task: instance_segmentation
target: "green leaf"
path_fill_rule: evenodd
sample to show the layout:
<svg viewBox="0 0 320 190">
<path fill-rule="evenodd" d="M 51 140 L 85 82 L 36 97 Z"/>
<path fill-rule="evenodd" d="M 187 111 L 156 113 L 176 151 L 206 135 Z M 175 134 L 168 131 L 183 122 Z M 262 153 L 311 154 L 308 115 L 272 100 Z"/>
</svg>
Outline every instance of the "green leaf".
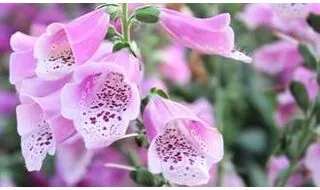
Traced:
<svg viewBox="0 0 320 190">
<path fill-rule="evenodd" d="M 147 23 L 154 23 L 158 22 L 159 18 L 160 12 L 156 7 L 152 6 L 148 6 L 140 8 L 135 11 L 135 18 L 139 21 Z"/>
<path fill-rule="evenodd" d="M 310 45 L 303 44 L 299 44 L 298 48 L 300 53 L 304 60 L 304 63 L 307 67 L 313 69 L 311 70 L 316 70 L 317 68 L 318 60 L 316 54 L 313 49 Z"/>
<path fill-rule="evenodd" d="M 319 33 L 320 33 L 320 15 L 316 15 L 311 13 L 311 15 L 310 13 L 307 19 L 307 22 L 313 29 L 315 31 Z"/>
<path fill-rule="evenodd" d="M 296 102 L 301 109 L 302 109 L 306 114 L 309 106 L 309 101 L 307 92 L 303 84 L 297 81 L 292 81 L 290 84 L 290 90 L 295 99 Z"/>
</svg>

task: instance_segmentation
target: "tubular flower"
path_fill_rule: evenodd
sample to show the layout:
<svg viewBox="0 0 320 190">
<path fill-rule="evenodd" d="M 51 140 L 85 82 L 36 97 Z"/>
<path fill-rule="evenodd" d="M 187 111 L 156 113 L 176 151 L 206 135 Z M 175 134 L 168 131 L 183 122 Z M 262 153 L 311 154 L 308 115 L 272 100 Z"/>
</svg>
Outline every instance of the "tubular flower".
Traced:
<svg viewBox="0 0 320 190">
<path fill-rule="evenodd" d="M 20 97 L 22 104 L 17 107 L 17 118 L 18 132 L 21 137 L 21 144 L 22 154 L 25 160 L 26 166 L 29 171 L 40 170 L 43 161 L 47 153 L 51 155 L 55 154 L 56 144 L 62 142 L 74 134 L 75 131 L 73 127 L 72 122 L 62 117 L 59 113 L 59 109 L 60 105 L 56 103 L 59 102 L 59 92 L 57 92 L 45 97 L 39 98 L 26 95 L 21 95 Z"/>
<path fill-rule="evenodd" d="M 185 46 L 203 53 L 223 56 L 229 58 L 246 62 L 251 62 L 251 58 L 240 52 L 235 50 L 234 39 L 234 34 L 233 30 L 230 26 L 230 15 L 227 13 L 221 14 L 210 18 L 202 19 L 193 17 L 170 9 L 160 8 L 160 23 L 172 37 L 181 43 Z"/>
<path fill-rule="evenodd" d="M 148 138 L 151 142 L 148 152 L 148 164 L 149 170 L 153 173 L 162 173 L 165 178 L 174 183 L 181 185 L 186 185 L 191 186 L 200 185 L 208 183 L 210 177 L 209 170 L 213 163 L 219 162 L 222 158 L 223 154 L 223 141 L 222 136 L 218 130 L 202 120 L 188 109 L 182 105 L 153 94 L 144 111 L 143 116 L 144 121 Z"/>
<path fill-rule="evenodd" d="M 65 85 L 62 91 L 61 99 L 62 107 L 61 111 L 63 116 L 72 120 L 77 131 L 83 137 L 86 147 L 91 149 L 107 146 L 122 137 L 126 132 L 130 121 L 138 117 L 140 106 L 140 96 L 137 84 L 133 81 L 136 81 L 140 72 L 140 67 L 132 66 L 129 64 L 137 64 L 137 61 L 128 60 L 129 56 L 124 58 L 120 55 L 116 61 L 108 58 L 109 55 L 102 58 L 98 61 L 91 61 L 77 68 L 74 73 L 73 78 L 74 81 Z"/>
<path fill-rule="evenodd" d="M 80 17 L 66 24 L 58 23 L 51 24 L 47 27 L 45 32 L 38 37 L 29 36 L 19 32 L 15 33 L 11 38 L 11 46 L 14 51 L 11 56 L 10 61 L 10 83 L 15 84 L 28 77 L 31 77 L 36 75 L 40 78 L 46 80 L 55 80 L 63 78 L 73 71 L 77 65 L 82 64 L 89 59 L 95 52 L 104 38 L 106 33 L 109 21 L 109 16 L 102 11 L 104 10 L 96 10 Z"/>
</svg>

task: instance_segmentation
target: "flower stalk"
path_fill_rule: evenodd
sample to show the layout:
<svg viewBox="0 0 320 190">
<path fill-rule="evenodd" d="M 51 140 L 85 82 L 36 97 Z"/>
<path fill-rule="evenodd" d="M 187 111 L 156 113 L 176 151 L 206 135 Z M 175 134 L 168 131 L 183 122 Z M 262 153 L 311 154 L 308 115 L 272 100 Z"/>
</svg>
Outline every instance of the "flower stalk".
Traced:
<svg viewBox="0 0 320 190">
<path fill-rule="evenodd" d="M 128 15 L 128 4 L 126 3 L 122 3 L 122 14 L 121 18 L 122 22 L 122 34 L 124 39 L 124 43 L 125 42 L 129 43 L 130 41 L 130 25 Z"/>
</svg>

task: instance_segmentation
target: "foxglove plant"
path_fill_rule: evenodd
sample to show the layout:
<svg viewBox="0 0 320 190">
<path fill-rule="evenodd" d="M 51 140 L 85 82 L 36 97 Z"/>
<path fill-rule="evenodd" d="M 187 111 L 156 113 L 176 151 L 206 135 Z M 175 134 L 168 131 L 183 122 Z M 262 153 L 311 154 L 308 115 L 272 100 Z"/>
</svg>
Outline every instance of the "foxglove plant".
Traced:
<svg viewBox="0 0 320 190">
<path fill-rule="evenodd" d="M 143 81 L 144 67 L 140 58 L 139 50 L 130 39 L 130 27 L 134 21 L 149 23 L 158 23 L 176 40 L 165 52 L 161 73 L 167 73 L 166 79 L 174 72 L 176 76 L 172 80 L 183 85 L 191 79 L 191 73 L 184 58 L 185 46 L 201 53 L 221 56 L 245 62 L 251 62 L 251 58 L 235 49 L 235 34 L 230 25 L 230 15 L 225 13 L 209 18 L 201 19 L 164 8 L 149 6 L 136 8 L 129 17 L 128 4 L 116 5 L 105 4 L 95 10 L 67 23 L 53 23 L 44 28 L 40 26 L 34 29 L 34 37 L 18 32 L 11 37 L 11 46 L 13 50 L 10 59 L 10 82 L 15 85 L 20 97 L 21 104 L 17 108 L 18 132 L 21 137 L 21 147 L 28 171 L 40 170 L 46 154 L 53 155 L 57 148 L 59 164 L 58 171 L 69 186 L 83 181 L 89 185 L 93 180 L 92 173 L 104 172 L 101 163 L 109 160 L 105 158 L 117 153 L 103 149 L 119 140 L 128 137 L 136 137 L 137 144 L 148 148 L 148 170 L 136 163 L 133 167 L 110 163 L 104 166 L 130 170 L 131 176 L 138 184 L 159 185 L 169 185 L 173 184 L 193 186 L 207 184 L 210 178 L 210 168 L 221 160 L 224 154 L 223 139 L 212 117 L 211 105 L 207 100 L 201 99 L 192 105 L 183 105 L 169 99 L 166 93 L 158 87 L 166 88 L 162 81 L 153 79 Z M 126 134 L 130 123 L 135 120 L 138 125 L 136 133 Z M 121 33 L 108 23 L 113 23 L 114 19 L 121 19 Z M 117 14 L 111 15 L 106 14 L 104 8 L 114 7 Z M 140 175 L 149 176 L 147 183 Z M 237 176 L 230 168 L 230 176 Z M 140 86 L 145 99 L 141 99 Z M 97 162 L 92 161 L 95 156 L 99 158 Z M 82 166 L 74 169 L 79 162 Z M 142 118 L 138 116 L 142 110 Z M 118 159 L 111 159 L 113 163 Z M 84 143 L 79 145 L 78 140 Z M 179 72 L 184 68 L 183 74 Z"/>
</svg>

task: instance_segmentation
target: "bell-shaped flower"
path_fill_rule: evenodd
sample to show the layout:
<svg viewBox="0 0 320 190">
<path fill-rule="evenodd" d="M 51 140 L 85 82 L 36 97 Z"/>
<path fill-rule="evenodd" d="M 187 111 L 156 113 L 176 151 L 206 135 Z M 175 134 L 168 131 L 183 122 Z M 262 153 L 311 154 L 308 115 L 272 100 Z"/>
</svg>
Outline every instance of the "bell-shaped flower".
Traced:
<svg viewBox="0 0 320 190">
<path fill-rule="evenodd" d="M 25 160 L 26 166 L 29 171 L 40 170 L 43 161 L 47 153 L 51 155 L 55 154 L 56 144 L 62 142 L 73 135 L 75 132 L 71 121 L 64 118 L 59 114 L 60 104 L 59 105 L 60 92 L 56 92 L 48 96 L 39 98 L 23 94 L 20 97 L 22 104 L 17 107 L 17 123 L 18 133 L 21 137 L 21 144 L 22 154 Z"/>
<path fill-rule="evenodd" d="M 151 143 L 148 152 L 148 164 L 149 170 L 153 173 L 162 173 L 167 180 L 180 185 L 186 185 L 191 186 L 207 184 L 210 178 L 209 171 L 213 163 L 219 162 L 223 156 L 223 140 L 222 136 L 217 129 L 201 119 L 184 106 L 173 101 L 165 99 L 157 95 L 152 95 L 149 102 L 144 110 L 143 117 L 147 135 Z"/>
<path fill-rule="evenodd" d="M 104 11 L 104 10 L 99 9 L 84 15 L 66 24 L 58 23 L 54 23 L 49 25 L 46 30 L 36 41 L 34 47 L 34 56 L 37 61 L 36 73 L 41 78 L 48 80 L 55 80 L 64 77 L 75 69 L 76 65 L 80 65 L 89 59 L 95 53 L 106 34 L 109 21 L 109 16 Z"/>
<path fill-rule="evenodd" d="M 316 186 L 320 186 L 320 148 L 320 143 L 318 142 L 314 142 L 316 143 L 311 144 L 307 150 L 306 156 L 305 159 L 305 163 L 306 167 L 311 173 L 312 178 Z"/>
<path fill-rule="evenodd" d="M 123 136 L 126 132 L 130 121 L 135 119 L 139 116 L 140 102 L 140 96 L 136 82 L 140 77 L 141 68 L 139 62 L 126 55 L 125 57 L 112 55 L 109 55 L 96 61 L 91 61 L 77 68 L 74 73 L 73 78 L 73 82 L 66 84 L 62 90 L 61 100 L 62 106 L 61 112 L 63 116 L 72 120 L 77 131 L 83 137 L 86 147 L 90 149 L 104 147 L 109 145 Z M 117 57 L 117 60 L 111 59 L 113 56 Z"/>
<path fill-rule="evenodd" d="M 246 62 L 251 62 L 251 58 L 240 52 L 235 49 L 234 39 L 235 37 L 233 29 L 229 26 L 230 24 L 230 15 L 227 13 L 222 14 L 209 18 L 202 19 L 193 17 L 170 9 L 160 8 L 160 12 L 159 19 L 160 23 L 165 30 L 176 40 L 181 43 L 185 46 L 198 51 L 202 53 L 218 55 Z"/>
<path fill-rule="evenodd" d="M 76 65 L 80 65 L 92 57 L 105 37 L 109 21 L 109 16 L 102 10 L 95 10 L 76 19 L 66 24 L 60 23 L 52 23 L 47 27 L 45 32 L 38 37 L 34 37 L 23 34 L 19 32 L 15 33 L 11 38 L 11 46 L 14 51 L 11 56 L 10 61 L 10 83 L 15 84 L 25 78 L 34 76 L 35 74 L 42 79 L 47 80 L 57 80 L 63 78 L 69 74 L 75 69 Z"/>
<path fill-rule="evenodd" d="M 302 64 L 303 60 L 299 52 L 298 48 L 298 44 L 282 40 L 284 41 L 280 41 L 273 43 L 267 44 L 257 49 L 254 53 L 253 59 L 254 63 L 253 65 L 259 70 L 269 75 L 284 79 L 287 72 L 292 74 L 292 73 L 296 67 Z"/>
</svg>

